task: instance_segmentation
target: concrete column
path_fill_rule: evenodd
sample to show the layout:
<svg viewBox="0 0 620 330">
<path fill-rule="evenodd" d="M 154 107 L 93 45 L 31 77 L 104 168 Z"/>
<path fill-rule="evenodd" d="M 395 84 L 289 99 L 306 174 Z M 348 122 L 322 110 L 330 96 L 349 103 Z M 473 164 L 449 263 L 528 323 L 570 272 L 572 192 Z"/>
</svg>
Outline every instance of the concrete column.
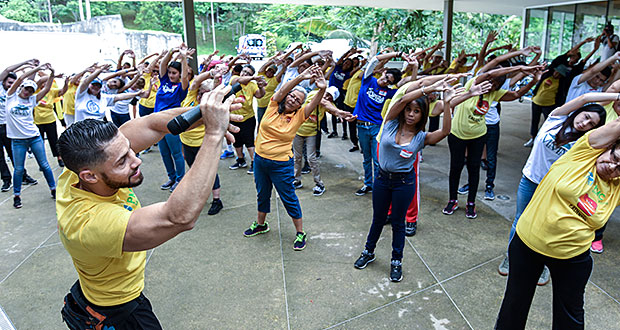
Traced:
<svg viewBox="0 0 620 330">
<path fill-rule="evenodd" d="M 454 0 L 444 0 L 444 9 L 443 14 L 444 12 L 443 27 L 443 40 L 445 41 L 444 52 L 445 56 L 444 58 L 449 61 L 451 60 L 452 42 L 453 15 L 453 8 Z"/>
<path fill-rule="evenodd" d="M 182 0 L 182 5 L 184 17 L 184 28 L 185 42 L 189 48 L 197 49 L 196 29 L 195 24 L 194 4 L 194 0 Z M 198 69 L 197 64 L 198 53 L 196 52 L 193 57 L 190 61 L 190 65 L 193 69 L 194 73 L 198 73 Z"/>
</svg>

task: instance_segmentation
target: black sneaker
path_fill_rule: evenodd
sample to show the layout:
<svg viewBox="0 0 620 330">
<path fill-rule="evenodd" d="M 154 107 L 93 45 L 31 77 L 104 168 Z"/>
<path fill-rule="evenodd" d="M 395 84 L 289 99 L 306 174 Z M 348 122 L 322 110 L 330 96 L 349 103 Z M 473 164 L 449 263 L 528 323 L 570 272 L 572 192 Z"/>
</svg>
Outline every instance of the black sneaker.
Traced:
<svg viewBox="0 0 620 330">
<path fill-rule="evenodd" d="M 399 282 L 401 281 L 403 277 L 402 272 L 402 262 L 399 260 L 393 260 L 391 261 L 390 280 L 393 282 Z"/>
<path fill-rule="evenodd" d="M 406 222 L 405 235 L 410 237 L 415 235 L 417 230 L 417 222 Z"/>
<path fill-rule="evenodd" d="M 51 197 L 52 199 L 56 200 L 56 189 L 53 189 L 49 192 L 51 193 Z"/>
<path fill-rule="evenodd" d="M 360 196 L 366 195 L 367 193 L 372 192 L 372 187 L 368 186 L 365 185 L 357 191 L 356 191 L 355 195 Z"/>
<path fill-rule="evenodd" d="M 456 200 L 450 200 L 446 207 L 444 208 L 442 212 L 446 215 L 450 215 L 454 213 L 454 211 L 458 209 L 458 201 Z"/>
<path fill-rule="evenodd" d="M 317 184 L 313 189 L 313 195 L 316 196 L 321 196 L 325 191 L 325 186 L 321 184 Z"/>
<path fill-rule="evenodd" d="M 390 225 L 391 223 L 391 215 L 388 214 L 387 218 L 386 216 L 386 221 L 384 225 Z"/>
<path fill-rule="evenodd" d="M 303 185 L 301 181 L 299 180 L 294 180 L 293 183 L 294 189 L 299 189 L 303 187 Z"/>
<path fill-rule="evenodd" d="M 320 150 L 317 150 L 315 154 L 316 158 L 316 159 L 320 159 L 322 156 Z"/>
<path fill-rule="evenodd" d="M 208 215 L 215 215 L 220 212 L 223 208 L 223 204 L 221 200 L 219 199 L 213 199 L 210 209 L 208 211 Z"/>
<path fill-rule="evenodd" d="M 247 163 L 246 163 L 245 159 L 241 158 L 237 158 L 235 163 L 233 165 L 229 166 L 229 169 L 234 170 L 241 168 L 245 168 L 247 167 Z"/>
<path fill-rule="evenodd" d="M 348 150 L 350 151 L 348 152 L 354 152 L 360 150 L 358 146 L 356 145 L 354 146 Z"/>
<path fill-rule="evenodd" d="M 349 137 L 345 134 L 344 133 L 341 139 L 343 140 L 347 140 L 348 138 Z"/>
<path fill-rule="evenodd" d="M 1 190 L 2 192 L 6 192 L 9 191 L 12 185 L 10 181 L 4 181 L 3 186 L 2 184 Z"/>
<path fill-rule="evenodd" d="M 14 200 L 13 207 L 17 209 L 22 208 L 23 205 L 22 204 L 20 196 L 14 196 Z"/>
<path fill-rule="evenodd" d="M 170 190 L 170 189 L 175 183 L 175 181 L 173 180 L 168 180 L 167 182 L 160 186 L 161 190 Z"/>
<path fill-rule="evenodd" d="M 295 239 L 293 248 L 295 251 L 299 251 L 303 250 L 306 246 L 306 238 L 307 236 L 305 232 L 298 232 Z"/>
<path fill-rule="evenodd" d="M 248 167 L 247 174 L 252 175 L 254 174 L 254 168 L 253 170 L 254 163 L 252 160 L 249 169 Z"/>
<path fill-rule="evenodd" d="M 301 174 L 307 174 L 311 172 L 311 169 L 308 163 L 307 162 L 301 170 Z"/>
<path fill-rule="evenodd" d="M 477 217 L 477 215 L 475 207 L 475 203 L 467 203 L 466 208 L 466 217 L 470 219 L 473 219 Z"/>
<path fill-rule="evenodd" d="M 268 222 L 266 222 L 262 225 L 259 225 L 255 220 L 250 227 L 244 232 L 244 236 L 246 237 L 250 237 L 269 232 L 270 228 L 269 227 Z"/>
<path fill-rule="evenodd" d="M 338 136 L 337 132 L 333 131 L 335 132 L 330 133 L 327 138 L 329 139 L 333 138 L 338 137 Z"/>
<path fill-rule="evenodd" d="M 28 185 L 35 185 L 39 182 L 30 176 L 26 175 L 23 179 L 23 184 Z"/>
<path fill-rule="evenodd" d="M 355 261 L 354 266 L 355 268 L 359 269 L 363 269 L 370 263 L 374 261 L 376 257 L 374 253 L 371 253 L 366 250 L 364 250 L 361 254 L 359 258 Z"/>
</svg>

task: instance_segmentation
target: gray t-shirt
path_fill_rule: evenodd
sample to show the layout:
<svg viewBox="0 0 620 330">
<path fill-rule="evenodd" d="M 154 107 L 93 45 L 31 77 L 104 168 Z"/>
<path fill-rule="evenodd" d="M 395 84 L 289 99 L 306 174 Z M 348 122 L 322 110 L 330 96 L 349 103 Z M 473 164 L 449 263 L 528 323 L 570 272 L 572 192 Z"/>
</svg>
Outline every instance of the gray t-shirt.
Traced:
<svg viewBox="0 0 620 330">
<path fill-rule="evenodd" d="M 427 133 L 423 131 L 418 132 L 412 139 L 410 143 L 404 146 L 397 144 L 395 140 L 399 125 L 398 118 L 385 123 L 380 140 L 378 159 L 380 168 L 388 172 L 406 173 L 412 171 L 415 159 L 418 152 L 424 148 L 424 142 Z"/>
<path fill-rule="evenodd" d="M 6 106 L 7 90 L 3 89 L 5 88 L 0 83 L 0 124 L 6 124 Z"/>
</svg>

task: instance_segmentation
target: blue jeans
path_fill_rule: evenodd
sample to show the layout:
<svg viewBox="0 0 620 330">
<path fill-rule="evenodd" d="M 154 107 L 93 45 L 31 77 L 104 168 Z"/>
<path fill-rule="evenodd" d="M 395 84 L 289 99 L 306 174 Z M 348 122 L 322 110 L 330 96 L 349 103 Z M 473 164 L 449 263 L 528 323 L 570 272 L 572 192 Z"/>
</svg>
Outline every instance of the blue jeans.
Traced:
<svg viewBox="0 0 620 330">
<path fill-rule="evenodd" d="M 517 193 L 516 210 L 515 218 L 512 225 L 509 237 L 509 241 L 512 239 L 516 231 L 516 227 L 519 219 L 521 215 L 525 209 L 532 198 L 536 189 L 538 185 L 530 180 L 526 177 L 522 175 L 519 185 Z"/>
<path fill-rule="evenodd" d="M 376 138 L 380 129 L 380 125 L 373 125 L 369 126 L 357 125 L 359 144 L 363 154 L 364 182 L 365 186 L 373 187 L 373 173 L 375 178 L 378 174 L 378 170 L 379 166 L 377 156 L 377 143 Z M 372 170 L 374 165 L 374 171 Z"/>
<path fill-rule="evenodd" d="M 258 124 L 260 124 L 260 122 L 267 108 L 268 107 L 257 107 L 256 117 L 257 119 Z"/>
<path fill-rule="evenodd" d="M 131 119 L 129 114 L 119 114 L 112 111 L 111 112 L 111 118 L 113 123 L 118 127 L 122 126 L 123 124 Z"/>
<path fill-rule="evenodd" d="M 494 181 L 496 176 L 497 162 L 497 156 L 498 146 L 500 135 L 500 126 L 499 121 L 497 124 L 487 125 L 487 138 L 486 142 L 487 150 L 487 159 L 488 167 L 486 175 L 486 188 L 494 188 Z"/>
<path fill-rule="evenodd" d="M 182 153 L 182 143 L 178 135 L 166 134 L 163 139 L 159 143 L 159 148 L 167 173 L 169 180 L 179 182 L 185 173 L 185 165 Z"/>
<path fill-rule="evenodd" d="M 292 157 L 287 161 L 277 161 L 264 158 L 255 153 L 254 162 L 254 176 L 257 192 L 257 207 L 259 212 L 270 213 L 270 199 L 274 185 L 289 215 L 294 219 L 302 219 L 302 213 L 300 203 L 296 195 L 293 183 L 294 179 L 294 162 Z"/>
<path fill-rule="evenodd" d="M 24 166 L 27 150 L 31 149 L 40 168 L 42 168 L 46 180 L 50 189 L 51 190 L 56 189 L 56 185 L 53 173 L 46 157 L 43 140 L 40 136 L 24 139 L 12 139 L 12 150 L 15 167 L 13 177 L 14 186 L 13 184 L 14 195 L 19 196 L 21 193 L 21 189 L 24 170 Z"/>
<path fill-rule="evenodd" d="M 386 172 L 380 171 L 374 183 L 372 198 L 373 204 L 373 218 L 365 247 L 369 252 L 373 253 L 386 221 L 388 210 L 392 205 L 390 216 L 392 229 L 392 260 L 402 260 L 405 241 L 405 217 L 407 210 L 415 195 L 415 172 L 403 173 L 403 177 L 389 179 Z"/>
</svg>

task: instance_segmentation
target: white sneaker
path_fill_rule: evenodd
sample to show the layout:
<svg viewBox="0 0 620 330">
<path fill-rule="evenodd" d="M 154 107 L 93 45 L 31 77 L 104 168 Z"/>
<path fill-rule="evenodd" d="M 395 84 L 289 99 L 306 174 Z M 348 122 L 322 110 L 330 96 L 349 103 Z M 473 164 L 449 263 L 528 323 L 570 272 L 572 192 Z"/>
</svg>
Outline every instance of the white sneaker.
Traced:
<svg viewBox="0 0 620 330">
<path fill-rule="evenodd" d="M 532 147 L 534 143 L 534 139 L 532 138 L 531 138 L 522 146 L 527 147 Z"/>
<path fill-rule="evenodd" d="M 313 195 L 316 196 L 321 196 L 325 191 L 325 187 L 322 185 L 316 185 L 313 189 Z"/>
</svg>

